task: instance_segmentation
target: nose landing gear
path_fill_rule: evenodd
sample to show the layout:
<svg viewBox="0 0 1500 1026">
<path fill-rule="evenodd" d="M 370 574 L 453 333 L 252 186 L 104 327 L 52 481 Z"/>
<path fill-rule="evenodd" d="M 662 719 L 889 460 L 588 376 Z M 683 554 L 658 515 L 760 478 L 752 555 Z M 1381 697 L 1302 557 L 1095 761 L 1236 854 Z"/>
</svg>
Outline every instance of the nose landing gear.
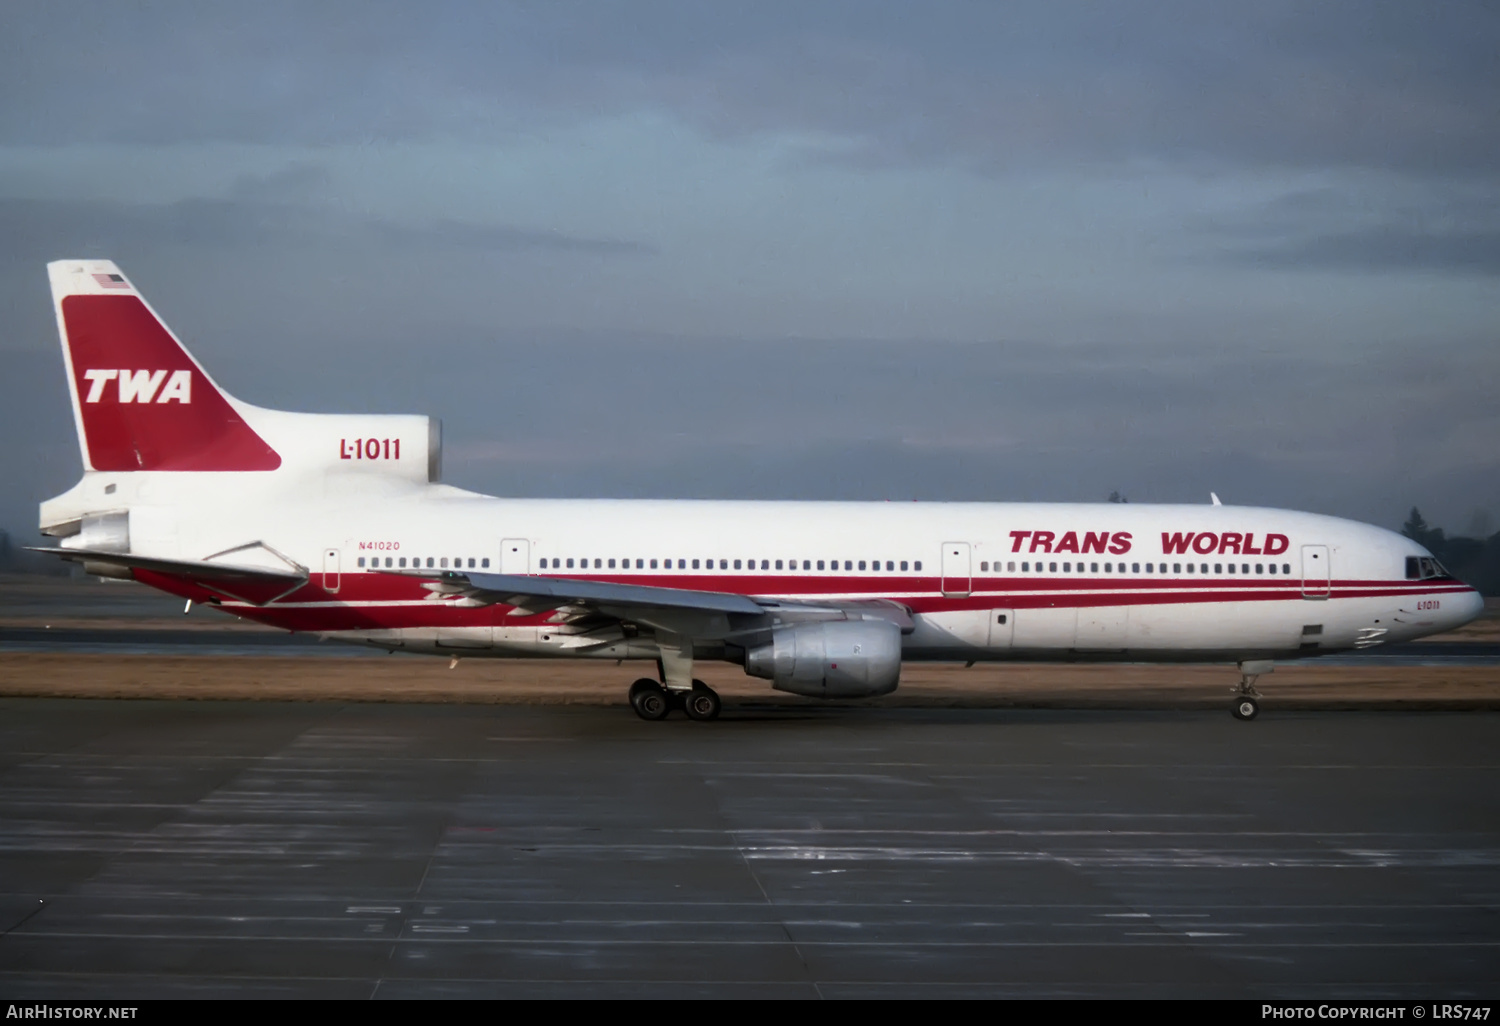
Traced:
<svg viewBox="0 0 1500 1026">
<path fill-rule="evenodd" d="M 1275 665 L 1273 660 L 1249 660 L 1238 663 L 1242 678 L 1239 684 L 1231 689 L 1237 695 L 1230 710 L 1236 719 L 1247 721 L 1255 719 L 1259 713 L 1259 699 L 1262 697 L 1254 685 L 1259 676 L 1273 671 Z"/>
</svg>

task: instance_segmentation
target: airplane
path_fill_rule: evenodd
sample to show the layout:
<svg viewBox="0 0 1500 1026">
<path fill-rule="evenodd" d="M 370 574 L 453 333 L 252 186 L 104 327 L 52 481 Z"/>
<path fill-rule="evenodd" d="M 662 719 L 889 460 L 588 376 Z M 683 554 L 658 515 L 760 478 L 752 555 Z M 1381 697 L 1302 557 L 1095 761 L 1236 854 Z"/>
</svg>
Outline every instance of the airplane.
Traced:
<svg viewBox="0 0 1500 1026">
<path fill-rule="evenodd" d="M 1456 628 L 1480 615 L 1484 600 L 1413 540 L 1374 526 L 1312 513 L 1212 504 L 571 500 L 494 498 L 441 483 L 441 424 L 429 416 L 300 414 L 253 407 L 220 389 L 113 262 L 63 259 L 48 268 L 84 471 L 74 488 L 40 505 L 40 530 L 56 544 L 35 549 L 80 563 L 88 574 L 131 580 L 248 620 L 391 651 L 462 657 L 539 657 L 644 661 L 656 669 L 628 687 L 629 704 L 643 720 L 661 720 L 678 708 L 694 721 L 714 720 L 720 697 L 693 675 L 697 661 L 728 661 L 783 692 L 825 699 L 874 697 L 894 691 L 907 661 L 1224 662 L 1239 667 L 1231 712 L 1244 721 L 1259 713 L 1257 679 L 1283 661 L 1385 645 Z"/>
</svg>

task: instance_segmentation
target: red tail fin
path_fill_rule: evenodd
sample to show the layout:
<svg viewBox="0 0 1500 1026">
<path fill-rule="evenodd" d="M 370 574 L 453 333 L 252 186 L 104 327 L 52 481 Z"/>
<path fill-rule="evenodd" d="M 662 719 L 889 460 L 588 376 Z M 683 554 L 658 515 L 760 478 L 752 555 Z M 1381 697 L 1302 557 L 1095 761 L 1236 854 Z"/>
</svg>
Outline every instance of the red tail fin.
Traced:
<svg viewBox="0 0 1500 1026">
<path fill-rule="evenodd" d="M 220 390 L 110 261 L 72 261 L 48 264 L 74 408 L 86 469 L 102 471 L 267 471 L 280 467 L 282 458 L 244 421 L 233 400 Z"/>
</svg>

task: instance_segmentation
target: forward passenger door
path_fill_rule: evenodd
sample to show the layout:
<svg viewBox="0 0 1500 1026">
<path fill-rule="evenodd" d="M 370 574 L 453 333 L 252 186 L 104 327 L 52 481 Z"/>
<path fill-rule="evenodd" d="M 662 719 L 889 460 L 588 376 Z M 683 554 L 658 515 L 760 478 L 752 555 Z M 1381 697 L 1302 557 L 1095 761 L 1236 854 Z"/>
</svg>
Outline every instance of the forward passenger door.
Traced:
<svg viewBox="0 0 1500 1026">
<path fill-rule="evenodd" d="M 970 594 L 972 587 L 971 546 L 966 542 L 945 542 L 942 546 L 941 564 L 942 572 L 941 590 L 945 597 L 963 597 Z"/>
<path fill-rule="evenodd" d="M 1331 592 L 1331 565 L 1328 545 L 1303 545 L 1301 549 L 1303 582 L 1301 591 L 1305 599 L 1327 599 Z"/>
</svg>

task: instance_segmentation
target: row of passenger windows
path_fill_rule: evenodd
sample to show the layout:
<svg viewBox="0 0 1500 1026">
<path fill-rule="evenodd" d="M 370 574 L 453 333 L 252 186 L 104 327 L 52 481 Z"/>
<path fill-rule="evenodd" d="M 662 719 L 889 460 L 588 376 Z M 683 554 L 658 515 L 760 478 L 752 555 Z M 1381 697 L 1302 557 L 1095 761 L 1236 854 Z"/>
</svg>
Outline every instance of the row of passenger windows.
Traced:
<svg viewBox="0 0 1500 1026">
<path fill-rule="evenodd" d="M 1097 562 L 1087 564 L 1080 562 L 1045 563 L 1038 561 L 1035 565 L 1035 572 L 1048 573 L 1101 573 L 1101 564 Z M 1104 573 L 1169 573 L 1168 564 L 1107 562 L 1102 564 Z M 1237 564 L 1214 563 L 1210 572 L 1210 564 L 1190 564 L 1172 563 L 1170 573 L 1237 574 Z M 981 573 L 1017 573 L 1017 564 L 1014 560 L 1003 565 L 1000 561 L 991 562 L 985 561 L 980 564 Z M 1278 574 L 1278 565 L 1257 563 L 1253 565 L 1253 574 Z M 1032 572 L 1032 564 L 1027 560 L 1019 563 L 1019 572 Z M 1238 573 L 1252 574 L 1252 564 L 1238 564 Z M 1280 564 L 1279 574 L 1290 575 L 1290 564 Z"/>
<path fill-rule="evenodd" d="M 425 568 L 450 569 L 450 559 L 446 557 L 425 557 Z M 384 568 L 406 568 L 408 564 L 408 557 L 384 557 Z M 466 562 L 469 569 L 488 569 L 491 564 L 489 558 L 468 557 Z M 465 567 L 465 557 L 454 557 L 451 561 L 451 569 L 461 569 Z M 411 568 L 420 568 L 424 565 L 422 557 L 410 557 Z M 381 567 L 381 557 L 370 557 L 367 564 L 371 568 Z M 361 569 L 367 566 L 366 557 L 358 557 L 358 565 Z"/>
<path fill-rule="evenodd" d="M 632 569 L 659 569 L 681 569 L 704 569 L 737 570 L 799 570 L 810 571 L 840 570 L 872 572 L 922 571 L 923 561 L 808 560 L 674 559 L 619 559 L 550 557 L 550 569 Z M 981 573 L 1013 573 L 1018 572 L 1059 573 L 1101 573 L 1101 563 L 1036 562 L 1034 569 L 1030 561 L 1001 563 L 981 561 Z M 410 568 L 488 569 L 492 562 L 486 557 L 434 557 L 410 557 Z M 1168 564 L 1105 562 L 1102 566 L 1103 573 L 1169 573 Z M 1237 564 L 1206 564 L 1172 563 L 1170 573 L 1237 574 Z M 384 568 L 408 568 L 408 557 L 387 557 L 383 561 Z M 1253 565 L 1253 574 L 1278 574 L 1278 565 L 1257 563 Z M 358 567 L 381 568 L 380 557 L 358 557 Z M 1238 564 L 1238 574 L 1252 574 L 1252 563 Z M 1290 575 L 1290 564 L 1280 564 L 1279 574 Z M 540 569 L 549 569 L 549 557 L 540 559 Z M 1434 576 L 1443 572 L 1439 566 L 1434 572 L 1422 567 L 1427 575 Z M 1436 561 L 1423 559 L 1424 563 L 1436 565 Z"/>
<path fill-rule="evenodd" d="M 674 569 L 685 570 L 714 569 L 725 570 L 760 570 L 795 571 L 799 569 L 799 560 L 741 559 L 656 559 L 634 558 L 634 569 Z M 894 572 L 922 571 L 923 561 L 863 560 L 800 560 L 800 570 L 840 570 L 840 564 L 845 571 L 881 572 L 883 566 L 885 571 Z M 570 558 L 550 557 L 550 569 L 617 569 L 617 559 L 592 558 Z M 618 569 L 632 568 L 632 559 L 618 559 Z M 549 558 L 541 558 L 541 569 L 549 569 Z"/>
</svg>

